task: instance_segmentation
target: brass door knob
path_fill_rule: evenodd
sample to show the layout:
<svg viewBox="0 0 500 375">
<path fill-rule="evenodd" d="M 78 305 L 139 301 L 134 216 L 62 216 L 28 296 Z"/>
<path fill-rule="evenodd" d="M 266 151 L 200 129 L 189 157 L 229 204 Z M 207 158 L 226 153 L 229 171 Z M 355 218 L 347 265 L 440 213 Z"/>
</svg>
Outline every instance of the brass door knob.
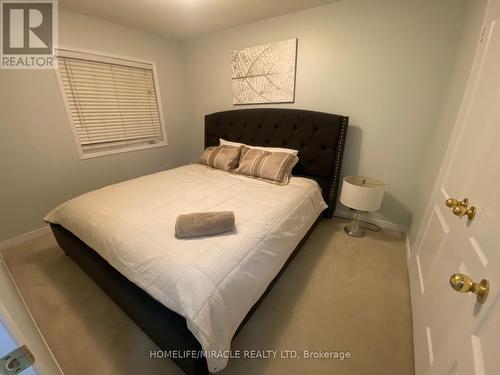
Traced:
<svg viewBox="0 0 500 375">
<path fill-rule="evenodd" d="M 483 303 L 486 301 L 489 291 L 489 284 L 488 280 L 484 279 L 479 283 L 475 283 L 470 277 L 464 274 L 459 273 L 453 274 L 450 278 L 450 284 L 453 289 L 458 292 L 465 293 L 471 292 L 477 295 L 477 300 L 479 303 Z"/>
<path fill-rule="evenodd" d="M 467 216 L 469 220 L 473 220 L 476 214 L 477 209 L 473 206 L 469 206 L 469 201 L 466 197 L 462 201 L 452 198 L 447 199 L 445 203 L 447 207 L 452 208 L 453 214 L 459 217 Z"/>
</svg>

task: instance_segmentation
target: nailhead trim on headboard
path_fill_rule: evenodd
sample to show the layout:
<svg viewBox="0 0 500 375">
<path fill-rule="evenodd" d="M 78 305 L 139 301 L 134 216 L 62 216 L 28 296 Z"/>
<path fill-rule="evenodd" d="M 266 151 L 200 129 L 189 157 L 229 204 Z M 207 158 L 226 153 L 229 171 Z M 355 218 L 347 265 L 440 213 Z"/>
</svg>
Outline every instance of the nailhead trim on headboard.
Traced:
<svg viewBox="0 0 500 375">
<path fill-rule="evenodd" d="M 341 167 L 343 158 L 343 154 L 345 142 L 345 137 L 347 129 L 348 123 L 348 117 L 344 117 L 342 121 L 342 125 L 338 141 L 337 153 L 336 155 L 335 170 L 332 176 L 332 181 L 330 187 L 328 203 L 328 208 L 325 213 L 325 217 L 330 218 L 333 216 L 336 206 L 336 201 L 338 193 L 338 181 L 340 177 Z"/>
</svg>

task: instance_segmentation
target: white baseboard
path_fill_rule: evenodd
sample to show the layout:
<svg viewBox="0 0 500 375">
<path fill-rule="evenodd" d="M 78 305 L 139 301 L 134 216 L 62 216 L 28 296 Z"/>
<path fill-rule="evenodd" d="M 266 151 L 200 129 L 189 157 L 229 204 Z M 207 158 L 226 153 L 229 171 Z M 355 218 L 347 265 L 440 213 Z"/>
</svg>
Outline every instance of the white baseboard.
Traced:
<svg viewBox="0 0 500 375">
<path fill-rule="evenodd" d="M 22 244 L 30 240 L 38 238 L 50 233 L 50 226 L 46 224 L 46 226 L 39 228 L 35 230 L 15 237 L 2 242 L 0 242 L 0 252 L 8 248 Z"/>
<path fill-rule="evenodd" d="M 383 229 L 393 230 L 399 232 L 407 233 L 407 228 L 405 225 L 399 224 L 384 220 L 371 217 L 365 214 L 360 213 L 359 218 L 360 220 L 380 226 Z M 334 215 L 335 216 L 347 219 L 353 219 L 354 217 L 352 211 L 336 209 Z"/>
</svg>

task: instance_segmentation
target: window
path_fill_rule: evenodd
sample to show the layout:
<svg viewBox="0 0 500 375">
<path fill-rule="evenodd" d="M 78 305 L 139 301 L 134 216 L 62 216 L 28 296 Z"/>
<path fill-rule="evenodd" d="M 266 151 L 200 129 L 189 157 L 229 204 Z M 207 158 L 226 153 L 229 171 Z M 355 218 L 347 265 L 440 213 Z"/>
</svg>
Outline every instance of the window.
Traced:
<svg viewBox="0 0 500 375">
<path fill-rule="evenodd" d="M 60 85 L 81 158 L 86 158 L 153 147 L 163 146 L 167 144 L 166 133 L 163 120 L 154 63 L 141 62 L 123 58 L 111 57 L 60 49 L 57 54 L 59 63 L 58 75 Z"/>
</svg>

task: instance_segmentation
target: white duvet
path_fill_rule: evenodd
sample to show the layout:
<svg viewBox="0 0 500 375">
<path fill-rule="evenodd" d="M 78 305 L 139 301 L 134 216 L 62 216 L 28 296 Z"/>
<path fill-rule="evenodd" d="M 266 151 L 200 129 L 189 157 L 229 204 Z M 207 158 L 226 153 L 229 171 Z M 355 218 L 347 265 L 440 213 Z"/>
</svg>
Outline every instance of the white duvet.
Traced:
<svg viewBox="0 0 500 375">
<path fill-rule="evenodd" d="M 326 206 L 317 183 L 309 179 L 293 177 L 287 186 L 279 186 L 194 164 L 113 185 L 82 195 L 59 206 L 45 217 L 45 221 L 62 225 L 96 251 L 122 274 L 167 307 L 185 317 L 189 328 L 204 350 L 218 353 L 230 349 L 231 340 L 237 328 L 254 303 L 258 300 L 296 246 Z M 221 235 L 180 240 L 174 237 L 174 224 L 178 214 L 220 210 L 233 210 L 236 218 L 236 231 Z M 227 364 L 226 356 L 213 355 L 206 358 L 210 372 L 222 370 Z"/>
</svg>

